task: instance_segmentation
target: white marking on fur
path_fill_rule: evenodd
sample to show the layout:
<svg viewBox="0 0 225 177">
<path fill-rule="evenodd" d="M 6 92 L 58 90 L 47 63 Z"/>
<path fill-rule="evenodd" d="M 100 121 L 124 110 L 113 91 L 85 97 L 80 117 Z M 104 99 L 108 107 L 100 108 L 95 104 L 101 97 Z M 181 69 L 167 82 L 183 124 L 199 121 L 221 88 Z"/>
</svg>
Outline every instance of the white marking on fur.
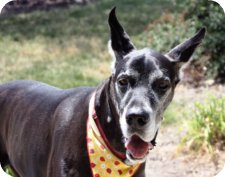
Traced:
<svg viewBox="0 0 225 177">
<path fill-rule="evenodd" d="M 159 66 L 155 66 L 158 68 L 156 70 L 149 75 L 149 80 L 151 85 L 155 80 L 163 77 L 163 72 L 157 67 Z"/>
<path fill-rule="evenodd" d="M 189 62 L 193 59 L 189 59 L 189 61 L 188 62 L 184 62 L 177 60 L 176 60 L 172 58 L 167 54 L 163 55 L 170 61 L 173 63 L 176 63 L 176 66 L 179 70 L 181 68 L 186 64 L 191 63 Z"/>
<path fill-rule="evenodd" d="M 109 115 L 107 118 L 107 123 L 110 123 L 112 119 Z"/>
<path fill-rule="evenodd" d="M 168 58 L 169 61 L 174 62 L 176 61 L 167 54 L 163 55 L 167 58 Z"/>
<path fill-rule="evenodd" d="M 119 119 L 120 123 L 120 126 L 124 137 L 128 138 L 129 137 L 128 133 L 127 129 L 128 131 L 128 126 L 126 120 L 126 114 L 128 106 L 128 104 L 124 109 L 124 110 L 121 116 L 120 117 L 120 121 Z"/>
<path fill-rule="evenodd" d="M 138 78 L 139 74 L 136 70 L 130 69 L 126 70 L 126 71 L 119 74 L 118 77 L 119 78 L 122 76 L 127 76 L 135 78 Z"/>
</svg>

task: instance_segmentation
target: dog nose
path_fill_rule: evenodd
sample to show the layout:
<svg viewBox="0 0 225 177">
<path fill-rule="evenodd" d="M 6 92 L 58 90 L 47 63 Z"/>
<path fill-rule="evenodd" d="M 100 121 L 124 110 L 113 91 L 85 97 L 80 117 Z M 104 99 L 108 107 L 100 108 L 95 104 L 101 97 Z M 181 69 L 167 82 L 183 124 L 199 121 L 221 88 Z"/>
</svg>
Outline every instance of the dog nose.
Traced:
<svg viewBox="0 0 225 177">
<path fill-rule="evenodd" d="M 145 125 L 150 121 L 149 114 L 145 112 L 139 113 L 130 113 L 128 112 L 126 117 L 126 121 L 129 126 L 134 127 L 136 128 L 141 127 Z"/>
</svg>

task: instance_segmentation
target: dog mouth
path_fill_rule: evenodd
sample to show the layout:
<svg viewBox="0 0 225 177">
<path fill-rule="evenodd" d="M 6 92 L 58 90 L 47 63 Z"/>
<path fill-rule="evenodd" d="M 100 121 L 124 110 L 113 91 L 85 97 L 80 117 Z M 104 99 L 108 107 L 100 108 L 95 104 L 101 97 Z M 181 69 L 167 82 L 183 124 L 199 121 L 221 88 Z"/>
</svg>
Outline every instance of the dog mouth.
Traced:
<svg viewBox="0 0 225 177">
<path fill-rule="evenodd" d="M 128 156 L 132 158 L 134 160 L 140 160 L 145 158 L 149 152 L 149 151 L 153 149 L 154 147 L 151 142 L 147 142 L 145 141 L 137 135 L 134 135 L 129 138 L 126 138 L 125 148 L 126 148 Z"/>
</svg>

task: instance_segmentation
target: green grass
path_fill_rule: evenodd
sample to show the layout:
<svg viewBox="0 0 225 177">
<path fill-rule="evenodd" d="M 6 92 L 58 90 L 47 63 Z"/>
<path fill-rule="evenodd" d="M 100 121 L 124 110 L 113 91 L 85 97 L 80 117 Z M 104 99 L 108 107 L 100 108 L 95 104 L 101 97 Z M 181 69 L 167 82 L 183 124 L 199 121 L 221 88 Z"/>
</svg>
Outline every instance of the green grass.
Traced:
<svg viewBox="0 0 225 177">
<path fill-rule="evenodd" d="M 83 85 L 96 85 L 102 80 L 110 75 L 110 66 L 111 58 L 108 53 L 107 48 L 107 42 L 109 38 L 109 33 L 107 21 L 109 11 L 113 6 L 117 6 L 117 11 L 118 17 L 136 43 L 141 47 L 140 42 L 140 36 L 145 35 L 147 26 L 155 19 L 160 18 L 162 10 L 168 11 L 173 7 L 168 0 L 164 1 L 142 0 L 138 1 L 132 0 L 124 1 L 102 0 L 87 6 L 72 6 L 67 9 L 55 9 L 51 11 L 38 11 L 28 14 L 22 14 L 15 16 L 0 19 L 0 84 L 11 80 L 24 79 L 29 79 L 38 80 L 56 86 L 63 88 L 68 88 Z"/>
<path fill-rule="evenodd" d="M 201 151 L 212 152 L 213 148 L 216 146 L 220 148 L 224 147 L 225 145 L 225 97 L 219 98 L 214 97 L 210 97 L 203 103 L 198 102 L 195 104 L 195 108 L 193 112 L 192 111 L 192 116 L 190 120 L 186 123 L 188 128 L 187 135 L 183 138 L 183 143 L 188 144 L 188 146 L 191 150 L 198 151 L 196 152 Z"/>
<path fill-rule="evenodd" d="M 179 102 L 174 100 L 168 107 L 166 110 L 164 114 L 163 125 L 168 126 L 172 125 L 173 124 L 178 124 L 182 122 L 180 121 L 178 120 L 182 120 L 184 116 L 185 112 L 184 105 L 185 107 L 185 102 L 183 101 L 179 101 Z"/>
</svg>

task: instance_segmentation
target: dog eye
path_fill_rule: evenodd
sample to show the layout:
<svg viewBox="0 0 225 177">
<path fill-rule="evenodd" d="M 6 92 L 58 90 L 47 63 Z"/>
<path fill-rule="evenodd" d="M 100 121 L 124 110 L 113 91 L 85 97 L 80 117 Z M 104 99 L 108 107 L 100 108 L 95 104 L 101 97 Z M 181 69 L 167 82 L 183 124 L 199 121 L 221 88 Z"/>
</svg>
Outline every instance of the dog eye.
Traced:
<svg viewBox="0 0 225 177">
<path fill-rule="evenodd" d="M 161 80 L 157 82 L 157 88 L 164 91 L 166 90 L 170 87 L 170 83 L 169 80 Z"/>
<path fill-rule="evenodd" d="M 118 82 L 120 86 L 127 86 L 129 82 L 128 79 L 124 78 L 120 79 L 119 78 Z"/>
</svg>

